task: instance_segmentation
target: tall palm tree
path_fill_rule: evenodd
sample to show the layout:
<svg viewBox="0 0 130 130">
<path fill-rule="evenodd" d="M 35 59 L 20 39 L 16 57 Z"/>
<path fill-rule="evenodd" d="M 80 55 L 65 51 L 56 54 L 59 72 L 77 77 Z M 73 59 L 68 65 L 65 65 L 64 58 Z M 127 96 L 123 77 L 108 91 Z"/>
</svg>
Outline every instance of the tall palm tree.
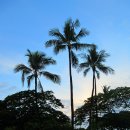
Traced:
<svg viewBox="0 0 130 130">
<path fill-rule="evenodd" d="M 48 79 L 54 82 L 55 83 L 60 83 L 60 77 L 58 75 L 50 73 L 51 72 L 45 71 L 43 70 L 47 68 L 45 67 L 51 64 L 56 64 L 56 61 L 51 58 L 52 57 L 47 57 L 46 54 L 45 54 L 41 52 L 35 51 L 37 52 L 32 52 L 29 50 L 27 50 L 27 54 L 25 56 L 29 57 L 28 58 L 28 66 L 24 65 L 25 64 L 20 64 L 16 65 L 16 67 L 14 69 L 15 72 L 22 72 L 22 77 L 21 77 L 23 85 L 24 85 L 24 81 L 26 76 L 27 78 L 27 83 L 29 88 L 30 86 L 30 84 L 32 80 L 35 80 L 35 86 L 36 102 L 37 105 L 37 91 L 38 87 L 42 92 L 43 90 L 39 77 L 41 76 L 45 76 Z"/>
<path fill-rule="evenodd" d="M 63 30 L 63 33 L 60 32 L 59 29 L 53 29 L 49 31 L 49 35 L 52 36 L 56 37 L 55 38 L 50 40 L 45 43 L 46 47 L 50 47 L 52 46 L 54 47 L 54 51 L 57 55 L 60 51 L 61 52 L 67 49 L 68 50 L 69 62 L 69 69 L 70 85 L 70 90 L 71 106 L 71 119 L 72 129 L 74 129 L 74 113 L 73 96 L 73 89 L 72 72 L 72 66 L 74 67 L 78 64 L 78 60 L 74 52 L 72 51 L 75 50 L 80 50 L 88 47 L 92 47 L 92 44 L 87 44 L 81 43 L 79 42 L 81 38 L 89 34 L 89 33 L 85 28 L 81 28 L 79 32 L 77 33 L 76 34 L 76 30 L 79 26 L 80 28 L 80 24 L 79 20 L 72 21 L 72 19 L 68 19 L 65 23 Z"/>
<path fill-rule="evenodd" d="M 96 99 L 97 93 L 96 78 L 96 76 L 99 80 L 100 76 L 100 72 L 102 72 L 107 75 L 107 74 L 111 73 L 112 75 L 114 72 L 114 71 L 111 67 L 107 66 L 106 67 L 104 63 L 106 60 L 106 58 L 110 55 L 104 51 L 106 50 L 102 50 L 98 52 L 96 46 L 88 50 L 88 54 L 87 55 L 85 54 L 84 53 L 81 57 L 86 61 L 84 62 L 79 65 L 79 69 L 80 71 L 83 70 L 83 73 L 85 77 L 89 71 L 92 70 L 93 74 L 93 81 L 92 85 L 93 83 L 91 98 L 92 100 L 91 101 L 92 107 L 93 105 L 93 96 L 95 95 L 95 99 L 96 111 L 96 123 L 97 121 L 98 116 L 97 107 L 97 97 Z M 90 119 L 92 115 L 91 114 L 90 112 Z M 91 118 L 90 121 L 91 123 Z M 95 91 L 95 94 L 94 93 Z"/>
</svg>

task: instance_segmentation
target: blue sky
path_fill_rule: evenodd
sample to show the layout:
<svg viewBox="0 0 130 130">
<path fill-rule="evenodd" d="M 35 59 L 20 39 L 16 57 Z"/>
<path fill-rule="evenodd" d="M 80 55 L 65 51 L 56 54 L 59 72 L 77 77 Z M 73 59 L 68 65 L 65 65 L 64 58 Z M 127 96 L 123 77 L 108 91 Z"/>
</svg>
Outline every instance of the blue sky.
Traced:
<svg viewBox="0 0 130 130">
<path fill-rule="evenodd" d="M 111 55 L 107 60 L 107 65 L 111 66 L 115 70 L 115 74 L 107 76 L 101 75 L 101 78 L 98 82 L 98 91 L 101 91 L 101 85 L 110 85 L 114 88 L 120 86 L 130 86 L 130 73 L 129 69 L 130 63 L 130 10 L 130 1 L 128 0 L 122 1 L 124 0 L 0 0 L 0 99 L 4 98 L 8 95 L 12 94 L 18 91 L 25 90 L 28 88 L 26 86 L 22 87 L 20 76 L 20 74 L 14 74 L 13 69 L 17 63 L 26 63 L 26 58 L 25 56 L 27 48 L 33 51 L 37 50 L 45 52 L 48 56 L 52 56 L 53 58 L 57 60 L 57 65 L 48 67 L 47 70 L 61 75 L 62 81 L 61 86 L 55 85 L 45 79 L 41 79 L 45 90 L 53 90 L 56 96 L 66 102 L 69 100 L 69 89 L 68 66 L 68 60 L 67 53 L 60 54 L 57 56 L 53 54 L 52 48 L 45 49 L 44 45 L 45 41 L 49 40 L 51 37 L 48 36 L 48 31 L 53 28 L 58 28 L 62 30 L 65 20 L 71 17 L 74 20 L 78 18 L 80 20 L 81 26 L 87 28 L 91 34 L 81 41 L 88 43 L 94 43 L 98 45 L 99 50 L 104 49 Z M 91 81 L 92 77 L 91 72 L 85 79 L 82 75 L 82 73 L 78 74 L 75 70 L 73 70 L 74 78 L 74 89 L 75 107 L 84 102 L 83 100 L 90 96 L 91 88 Z M 69 104 L 65 110 L 68 111 Z M 33 83 L 31 87 L 33 89 Z"/>
</svg>

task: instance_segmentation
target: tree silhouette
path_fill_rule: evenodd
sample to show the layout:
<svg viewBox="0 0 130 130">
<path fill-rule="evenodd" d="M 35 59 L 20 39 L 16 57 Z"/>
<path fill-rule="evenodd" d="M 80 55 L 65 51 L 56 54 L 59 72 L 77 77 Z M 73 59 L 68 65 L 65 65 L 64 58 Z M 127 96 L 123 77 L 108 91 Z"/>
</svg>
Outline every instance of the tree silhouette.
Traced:
<svg viewBox="0 0 130 130">
<path fill-rule="evenodd" d="M 130 129 L 130 112 L 128 111 L 122 111 L 118 113 L 109 113 L 100 118 L 100 123 L 99 121 L 100 125 L 100 128 L 103 129 L 114 129 L 112 130 L 117 129 L 122 130 L 126 130 Z"/>
<path fill-rule="evenodd" d="M 102 50 L 98 52 L 97 49 L 96 45 L 95 47 L 92 48 L 88 50 L 88 54 L 86 54 L 88 55 L 84 54 L 80 57 L 82 58 L 86 61 L 82 63 L 79 66 L 79 71 L 83 70 L 83 73 L 85 77 L 89 71 L 92 70 L 93 74 L 93 81 L 92 85 L 93 83 L 91 98 L 91 105 L 93 106 L 95 100 L 96 110 L 96 121 L 94 122 L 97 122 L 98 115 L 97 108 L 97 99 L 96 97 L 94 101 L 93 98 L 95 92 L 95 97 L 97 96 L 97 92 L 96 79 L 96 75 L 99 80 L 100 76 L 100 71 L 107 75 L 107 74 L 111 73 L 112 75 L 114 72 L 114 70 L 108 66 L 106 66 L 103 64 L 106 60 L 106 58 L 110 55 L 104 51 L 106 50 Z M 91 118 L 92 114 L 90 110 L 90 124 L 92 123 L 91 119 L 93 118 Z"/>
<path fill-rule="evenodd" d="M 63 30 L 63 33 L 60 32 L 59 29 L 53 29 L 49 31 L 49 35 L 55 37 L 55 39 L 50 40 L 45 43 L 46 47 L 50 47 L 52 46 L 54 47 L 54 51 L 57 55 L 60 51 L 61 52 L 67 49 L 68 50 L 69 62 L 69 70 L 70 86 L 70 90 L 71 106 L 71 119 L 72 129 L 74 129 L 74 113 L 73 96 L 73 88 L 72 71 L 72 66 L 74 67 L 78 64 L 78 60 L 74 52 L 72 51 L 75 50 L 80 50 L 88 47 L 92 47 L 92 44 L 87 44 L 81 43 L 79 42 L 81 38 L 89 34 L 89 33 L 85 28 L 81 28 L 79 32 L 77 33 L 76 34 L 76 30 L 79 26 L 80 28 L 80 24 L 79 20 L 73 21 L 71 20 L 73 19 L 68 19 L 65 23 Z"/>
<path fill-rule="evenodd" d="M 21 77 L 23 85 L 24 85 L 25 76 L 26 78 L 27 76 L 27 83 L 29 88 L 30 86 L 30 84 L 32 80 L 35 80 L 35 87 L 36 101 L 36 105 L 37 103 L 37 91 L 38 87 L 42 92 L 43 90 L 43 88 L 39 78 L 41 76 L 43 76 L 52 81 L 55 83 L 60 83 L 60 77 L 58 75 L 54 74 L 51 73 L 47 71 L 42 71 L 47 68 L 45 67 L 51 64 L 56 64 L 56 61 L 51 58 L 46 56 L 44 53 L 36 51 L 37 52 L 32 52 L 29 50 L 27 50 L 27 54 L 25 56 L 29 57 L 28 58 L 28 65 L 30 66 L 27 66 L 23 64 L 19 64 L 15 67 L 14 71 L 17 72 L 22 72 L 22 79 Z"/>
<path fill-rule="evenodd" d="M 44 93 L 38 92 L 37 95 L 38 101 L 38 105 L 39 111 L 36 110 L 35 103 L 35 90 L 29 90 L 27 91 L 22 91 L 11 95 L 6 97 L 3 101 L 0 102 L 0 130 L 5 130 L 7 127 L 11 129 L 13 127 L 15 127 L 15 130 L 39 130 L 61 130 L 70 129 L 70 120 L 62 111 L 58 111 L 64 107 L 60 100 L 55 97 L 53 92 L 51 91 L 44 91 Z"/>
<path fill-rule="evenodd" d="M 118 115 L 118 113 L 123 111 L 125 112 L 130 111 L 130 101 L 129 103 L 130 95 L 130 87 L 118 87 L 115 89 L 111 89 L 109 90 L 110 87 L 105 86 L 105 89 L 107 89 L 107 92 L 106 90 L 101 93 L 98 93 L 98 95 L 96 97 L 98 98 L 97 103 L 98 107 L 98 112 L 100 115 L 100 117 L 98 117 L 98 123 L 99 129 L 103 124 L 103 128 L 107 122 L 108 127 L 112 122 L 114 126 L 115 124 L 114 122 L 117 122 L 118 122 L 118 123 L 116 123 L 116 128 L 118 128 L 117 126 L 125 125 L 126 124 L 122 122 L 128 122 L 130 121 L 126 118 L 119 123 L 119 121 L 118 120 L 114 115 Z M 80 125 L 84 124 L 89 121 L 90 107 L 93 111 L 94 109 L 95 111 L 95 105 L 92 106 L 92 109 L 91 106 L 91 97 L 84 101 L 84 105 L 83 105 L 77 109 L 76 108 L 75 115 L 75 123 L 76 125 Z M 111 118 L 109 118 L 109 115 L 112 115 Z M 89 123 L 89 128 L 91 127 Z M 130 115 L 128 115 L 129 117 L 130 120 Z M 95 97 L 95 96 L 93 97 L 94 99 Z M 114 119 L 115 121 L 113 121 Z M 94 128 L 92 129 L 94 130 Z"/>
</svg>

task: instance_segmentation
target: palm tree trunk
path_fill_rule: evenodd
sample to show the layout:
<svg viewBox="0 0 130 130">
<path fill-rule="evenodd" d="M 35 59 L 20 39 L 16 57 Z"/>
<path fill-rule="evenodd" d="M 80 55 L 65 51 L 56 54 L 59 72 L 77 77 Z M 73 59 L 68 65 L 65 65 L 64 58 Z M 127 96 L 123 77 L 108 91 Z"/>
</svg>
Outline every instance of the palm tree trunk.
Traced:
<svg viewBox="0 0 130 130">
<path fill-rule="evenodd" d="M 94 129 L 92 128 L 93 122 L 93 99 L 95 86 L 95 71 L 93 69 L 93 82 L 92 89 L 91 100 L 91 104 L 90 117 L 90 130 Z"/>
<path fill-rule="evenodd" d="M 38 110 L 38 106 L 37 95 L 37 74 L 35 74 L 35 95 L 36 107 L 37 111 Z"/>
<path fill-rule="evenodd" d="M 71 61 L 72 63 L 71 59 L 72 61 L 71 56 L 71 50 L 68 46 L 69 60 L 69 68 L 70 82 L 70 91 L 71 105 L 71 120 L 72 130 L 74 130 L 74 109 L 73 96 L 73 85 L 72 76 L 71 63 L 72 65 Z"/>
<path fill-rule="evenodd" d="M 93 71 L 93 84 L 91 97 L 93 98 L 94 94 L 95 85 L 94 87 L 95 82 L 94 84 L 95 81 L 94 76 L 95 78 L 94 73 Z"/>
<path fill-rule="evenodd" d="M 96 110 L 96 129 L 98 130 L 97 126 L 98 124 L 98 116 L 97 103 L 97 92 L 96 81 L 96 77 L 94 77 L 95 81 L 95 98 Z"/>
</svg>

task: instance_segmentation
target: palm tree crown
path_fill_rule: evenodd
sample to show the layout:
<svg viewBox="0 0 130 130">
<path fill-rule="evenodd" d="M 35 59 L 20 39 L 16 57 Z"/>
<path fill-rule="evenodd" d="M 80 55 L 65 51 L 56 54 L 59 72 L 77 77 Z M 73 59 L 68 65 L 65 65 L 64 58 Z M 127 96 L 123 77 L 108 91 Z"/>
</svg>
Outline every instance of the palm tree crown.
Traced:
<svg viewBox="0 0 130 130">
<path fill-rule="evenodd" d="M 92 47 L 94 48 L 88 50 L 88 55 L 84 54 L 81 56 L 81 57 L 86 61 L 82 63 L 79 65 L 79 71 L 83 70 L 84 75 L 85 77 L 91 68 L 93 72 L 94 71 L 97 75 L 97 78 L 100 78 L 100 71 L 104 73 L 105 74 L 110 74 L 108 73 L 113 74 L 114 72 L 114 71 L 111 67 L 107 66 L 105 66 L 104 62 L 105 62 L 107 57 L 109 57 L 109 54 L 104 51 L 106 50 L 102 50 L 98 52 L 96 47 Z"/>
<path fill-rule="evenodd" d="M 35 51 L 37 52 L 32 52 L 29 50 L 27 50 L 27 54 L 26 55 L 28 58 L 28 65 L 30 66 L 27 66 L 23 64 L 19 64 L 15 67 L 14 71 L 17 72 L 21 71 L 22 73 L 22 82 L 24 86 L 25 75 L 26 77 L 27 75 L 27 79 L 28 87 L 30 87 L 30 82 L 35 78 L 37 78 L 39 81 L 38 85 L 41 90 L 42 88 L 42 86 L 40 81 L 38 77 L 40 76 L 44 76 L 48 79 L 54 82 L 55 83 L 60 83 L 60 79 L 58 75 L 54 74 L 51 73 L 47 71 L 43 71 L 46 67 L 47 66 L 51 64 L 56 64 L 56 61 L 51 58 L 46 56 L 47 55 L 41 52 Z M 35 89 L 37 89 L 36 87 Z"/>
<path fill-rule="evenodd" d="M 67 49 L 71 50 L 71 55 L 72 65 L 75 66 L 78 62 L 78 58 L 77 60 L 76 56 L 72 50 L 79 50 L 90 47 L 94 46 L 95 45 L 82 43 L 79 42 L 81 38 L 82 38 L 89 34 L 89 33 L 85 28 L 81 28 L 77 34 L 76 30 L 79 26 L 80 28 L 80 24 L 79 20 L 72 21 L 72 19 L 68 19 L 65 23 L 63 30 L 63 33 L 61 33 L 59 29 L 56 28 L 49 31 L 49 35 L 52 36 L 56 37 L 55 38 L 50 40 L 46 42 L 45 46 L 48 47 L 54 46 L 54 50 L 55 54 L 59 54 L 58 53 L 63 51 Z"/>
</svg>

